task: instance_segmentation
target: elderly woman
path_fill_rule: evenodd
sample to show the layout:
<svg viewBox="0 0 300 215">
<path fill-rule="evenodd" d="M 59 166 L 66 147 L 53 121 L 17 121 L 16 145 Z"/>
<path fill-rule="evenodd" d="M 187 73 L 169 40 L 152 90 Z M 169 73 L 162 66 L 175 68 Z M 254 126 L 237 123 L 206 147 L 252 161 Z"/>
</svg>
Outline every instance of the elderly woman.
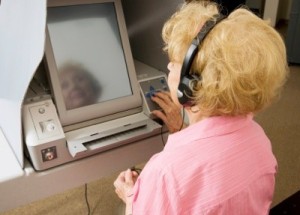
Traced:
<svg viewBox="0 0 300 215">
<path fill-rule="evenodd" d="M 165 108 L 163 112 L 155 113 L 168 123 L 168 104 L 174 104 L 179 108 L 183 107 L 188 115 L 190 124 L 184 128 L 177 126 L 170 135 L 163 151 L 153 156 L 139 175 L 129 170 L 120 173 L 114 183 L 118 196 L 126 203 L 126 214 L 167 214 L 171 215 L 180 214 L 212 214 L 247 215 L 268 214 L 274 192 L 275 178 L 277 163 L 272 151 L 270 141 L 260 126 L 253 119 L 253 115 L 267 108 L 278 96 L 288 75 L 285 45 L 280 35 L 265 22 L 246 9 L 236 9 L 227 17 L 222 18 L 215 3 L 207 1 L 192 1 L 183 5 L 165 24 L 163 30 L 163 38 L 165 42 L 165 50 L 168 54 L 170 62 L 168 67 L 170 71 L 168 79 L 171 94 L 157 93 L 152 99 Z"/>
</svg>

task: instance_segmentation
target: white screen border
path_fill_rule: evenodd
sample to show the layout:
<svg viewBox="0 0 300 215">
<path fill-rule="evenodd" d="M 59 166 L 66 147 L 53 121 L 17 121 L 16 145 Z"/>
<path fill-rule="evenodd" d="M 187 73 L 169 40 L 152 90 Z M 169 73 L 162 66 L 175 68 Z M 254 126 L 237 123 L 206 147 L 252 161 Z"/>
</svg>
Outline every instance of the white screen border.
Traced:
<svg viewBox="0 0 300 215">
<path fill-rule="evenodd" d="M 69 110 L 66 109 L 58 75 L 58 69 L 55 60 L 48 29 L 46 29 L 46 41 L 45 58 L 49 75 L 51 80 L 53 96 L 56 104 L 61 123 L 63 126 L 67 126 L 98 118 L 104 118 L 110 115 L 114 115 L 114 119 L 124 115 L 123 113 L 139 112 L 141 110 L 142 102 L 141 98 L 133 60 L 127 32 L 126 25 L 122 8 L 121 0 L 49 0 L 47 7 L 55 7 L 77 5 L 108 3 L 112 3 L 114 4 L 123 50 L 132 91 L 132 95 L 106 101 L 91 105 Z"/>
</svg>

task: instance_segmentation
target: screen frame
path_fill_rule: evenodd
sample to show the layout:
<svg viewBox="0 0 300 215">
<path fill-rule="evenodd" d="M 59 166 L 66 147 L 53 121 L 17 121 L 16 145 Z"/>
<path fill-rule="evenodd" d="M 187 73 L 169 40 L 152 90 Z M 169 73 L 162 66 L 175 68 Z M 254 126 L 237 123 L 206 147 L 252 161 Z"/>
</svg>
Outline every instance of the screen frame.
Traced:
<svg viewBox="0 0 300 215">
<path fill-rule="evenodd" d="M 58 75 L 58 69 L 56 63 L 46 22 L 46 32 L 45 55 L 46 67 L 47 67 L 51 85 L 54 98 L 62 126 L 68 126 L 83 122 L 100 118 L 107 118 L 107 116 L 112 115 L 114 119 L 127 114 L 131 114 L 137 112 L 141 112 L 142 103 L 142 99 L 140 95 L 140 91 L 137 78 L 133 59 L 126 26 L 121 0 L 48 0 L 47 7 L 56 7 L 78 5 L 109 3 L 113 3 L 115 10 L 119 29 L 119 33 L 122 45 L 130 83 L 131 87 L 132 95 L 98 103 L 91 105 L 69 110 L 66 109 Z"/>
</svg>

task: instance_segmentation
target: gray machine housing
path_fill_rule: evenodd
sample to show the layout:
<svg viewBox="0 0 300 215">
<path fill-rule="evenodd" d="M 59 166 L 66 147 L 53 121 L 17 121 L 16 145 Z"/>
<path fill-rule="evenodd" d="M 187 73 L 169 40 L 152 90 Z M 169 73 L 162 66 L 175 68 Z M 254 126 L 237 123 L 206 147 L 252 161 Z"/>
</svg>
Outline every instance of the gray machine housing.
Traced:
<svg viewBox="0 0 300 215">
<path fill-rule="evenodd" d="M 153 103 L 149 97 L 149 89 L 151 88 L 153 92 L 164 90 L 168 90 L 166 82 L 166 74 L 136 60 L 135 62 L 138 79 L 141 87 L 141 95 L 143 98 L 143 111 L 138 113 L 96 124 L 69 131 L 65 131 L 60 122 L 56 107 L 52 100 L 50 95 L 37 85 L 31 87 L 30 89 L 34 88 L 35 94 L 28 92 L 26 101 L 23 106 L 23 128 L 24 138 L 27 150 L 27 154 L 32 163 L 33 167 L 38 171 L 43 170 L 86 157 L 134 142 L 160 133 L 162 126 L 154 120 L 151 113 L 153 109 L 160 108 Z"/>
</svg>

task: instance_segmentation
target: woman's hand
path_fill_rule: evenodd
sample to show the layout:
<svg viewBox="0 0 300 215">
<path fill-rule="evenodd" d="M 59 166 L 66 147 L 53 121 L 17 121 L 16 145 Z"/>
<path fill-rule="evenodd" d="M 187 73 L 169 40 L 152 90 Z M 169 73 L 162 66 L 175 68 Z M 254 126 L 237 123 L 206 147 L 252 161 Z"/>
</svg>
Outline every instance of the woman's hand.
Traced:
<svg viewBox="0 0 300 215">
<path fill-rule="evenodd" d="M 138 175 L 139 174 L 135 171 L 131 171 L 129 168 L 128 170 L 121 172 L 117 178 L 114 182 L 115 191 L 119 198 L 122 199 L 125 204 L 128 204 L 132 202 L 133 191 L 133 187 L 137 179 Z"/>
<path fill-rule="evenodd" d="M 183 120 L 181 113 L 181 108 L 176 105 L 173 101 L 171 97 L 169 92 L 158 92 L 154 94 L 156 95 L 151 97 L 151 99 L 161 107 L 163 111 L 157 110 L 152 111 L 153 114 L 157 117 L 161 119 L 166 125 L 170 133 L 172 133 L 176 132 L 180 130 L 184 127 Z"/>
</svg>

